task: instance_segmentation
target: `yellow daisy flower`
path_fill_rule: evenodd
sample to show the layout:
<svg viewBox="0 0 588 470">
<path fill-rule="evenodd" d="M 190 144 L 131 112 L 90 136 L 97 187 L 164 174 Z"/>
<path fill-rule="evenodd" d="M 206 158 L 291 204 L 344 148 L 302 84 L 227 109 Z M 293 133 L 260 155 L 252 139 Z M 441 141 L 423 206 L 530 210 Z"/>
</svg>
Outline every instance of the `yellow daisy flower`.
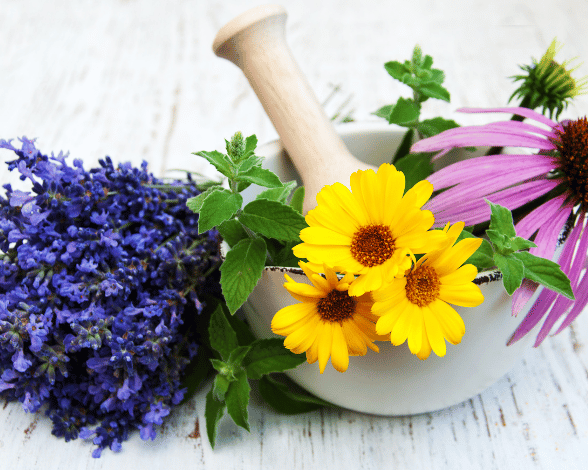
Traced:
<svg viewBox="0 0 588 470">
<path fill-rule="evenodd" d="M 389 164 L 382 164 L 378 170 L 357 171 L 351 175 L 350 190 L 340 183 L 324 187 L 317 196 L 317 207 L 306 214 L 306 221 L 309 226 L 301 231 L 300 237 L 303 242 L 292 249 L 296 257 L 307 259 L 315 270 L 324 264 L 341 268 L 342 272 L 360 275 L 350 287 L 349 294 L 355 297 L 374 290 L 391 281 L 398 272 L 402 273 L 413 264 L 414 255 L 436 248 L 445 237 L 443 231 L 428 231 L 434 223 L 433 213 L 420 209 L 432 194 L 433 187 L 428 181 L 421 181 L 403 195 L 405 186 L 404 174 Z"/>
<path fill-rule="evenodd" d="M 460 342 L 465 332 L 465 326 L 461 317 L 449 304 L 467 307 L 474 307 L 480 305 L 484 299 L 479 287 L 472 282 L 478 273 L 476 267 L 471 264 L 462 265 L 477 249 L 482 244 L 482 239 L 468 238 L 455 243 L 464 226 L 464 222 L 458 222 L 449 229 L 449 223 L 443 231 L 448 235 L 448 240 L 441 248 L 427 253 L 410 269 L 406 271 L 404 277 L 397 278 L 389 285 L 373 293 L 374 303 L 372 312 L 378 316 L 376 330 L 379 335 L 388 334 L 393 345 L 400 345 L 407 340 L 410 351 L 421 359 L 426 359 L 433 350 L 439 357 L 446 354 L 446 340 L 455 345 Z"/>
<path fill-rule="evenodd" d="M 297 354 L 305 352 L 309 363 L 319 362 L 320 373 L 322 374 L 330 357 L 333 367 L 340 372 L 346 371 L 349 363 L 349 355 L 365 355 L 368 347 L 378 353 L 378 348 L 372 341 L 382 338 L 375 334 L 375 317 L 371 312 L 373 301 L 369 293 L 354 298 L 348 294 L 349 283 L 355 278 L 351 273 L 340 279 L 332 268 L 324 266 L 325 277 L 311 270 L 305 262 L 298 262 L 300 266 L 313 285 L 297 283 L 290 276 L 285 275 L 287 282 L 283 285 L 295 299 L 301 302 L 281 309 L 275 315 L 271 324 L 272 332 L 285 337 L 284 346 Z"/>
</svg>

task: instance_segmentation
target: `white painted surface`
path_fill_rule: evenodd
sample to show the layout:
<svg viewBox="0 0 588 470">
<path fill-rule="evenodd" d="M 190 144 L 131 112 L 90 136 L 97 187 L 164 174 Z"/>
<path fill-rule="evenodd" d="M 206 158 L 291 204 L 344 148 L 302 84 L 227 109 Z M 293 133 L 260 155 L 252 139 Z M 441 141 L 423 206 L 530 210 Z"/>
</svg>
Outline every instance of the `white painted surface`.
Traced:
<svg viewBox="0 0 588 470">
<path fill-rule="evenodd" d="M 214 56 L 210 47 L 217 30 L 230 19 L 258 2 L 245 0 L 85 1 L 0 0 L 0 138 L 36 137 L 43 152 L 66 150 L 90 166 L 107 154 L 117 161 L 148 162 L 156 174 L 172 168 L 205 169 L 190 152 L 223 147 L 224 140 L 237 130 L 256 134 L 262 143 L 277 136 L 242 73 L 233 65 Z M 326 468 L 349 469 L 507 469 L 511 468 L 580 469 L 588 466 L 588 314 L 584 314 L 566 331 L 527 353 L 509 374 L 474 399 L 443 411 L 410 417 L 384 418 L 343 411 L 322 411 L 294 417 L 277 416 L 254 396 L 250 409 L 251 434 L 223 421 L 215 452 L 195 430 L 196 422 L 204 435 L 204 388 L 191 402 L 174 412 L 157 441 L 145 443 L 135 433 L 118 455 L 106 450 L 98 461 L 89 457 L 93 446 L 80 440 L 68 443 L 51 435 L 47 417 L 26 415 L 18 404 L 0 405 L 0 468 L 22 470 L 37 468 L 63 470 L 137 468 L 244 469 L 307 469 Z M 341 84 L 345 94 L 353 93 L 354 116 L 361 120 L 377 120 L 369 113 L 410 91 L 392 80 L 383 69 L 383 62 L 408 58 L 416 42 L 435 59 L 435 65 L 447 71 L 446 83 L 453 103 L 425 102 L 424 117 L 442 114 L 463 123 L 485 122 L 485 117 L 452 114 L 460 106 L 503 106 L 514 89 L 507 77 L 518 73 L 517 64 L 528 63 L 530 56 L 539 58 L 555 36 L 565 44 L 560 57 L 588 60 L 588 3 L 582 0 L 396 1 L 297 0 L 280 2 L 288 9 L 287 37 L 293 53 L 320 100 L 328 96 L 330 83 Z M 586 114 L 588 98 L 582 96 L 563 115 L 571 118 Z M 1 168 L 0 182 L 10 181 L 10 176 Z M 588 74 L 587 64 L 578 69 L 579 76 Z"/>
</svg>

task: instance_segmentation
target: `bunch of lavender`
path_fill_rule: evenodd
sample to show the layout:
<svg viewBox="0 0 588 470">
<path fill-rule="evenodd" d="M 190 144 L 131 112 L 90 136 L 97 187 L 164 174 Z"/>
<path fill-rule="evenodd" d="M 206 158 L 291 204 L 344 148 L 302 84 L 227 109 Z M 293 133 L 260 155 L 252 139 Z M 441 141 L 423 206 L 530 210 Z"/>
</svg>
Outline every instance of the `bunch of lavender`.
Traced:
<svg viewBox="0 0 588 470">
<path fill-rule="evenodd" d="M 79 437 L 92 440 L 97 447 L 92 455 L 98 458 L 105 447 L 117 452 L 131 430 L 139 428 L 141 439 L 155 439 L 157 426 L 183 398 L 186 390 L 181 383 L 182 373 L 189 361 L 195 359 L 201 341 L 196 327 L 206 294 L 218 294 L 219 237 L 215 229 L 198 235 L 198 216 L 186 208 L 185 200 L 200 193 L 189 174 L 187 181 L 165 184 L 148 173 L 145 161 L 139 170 L 127 163 L 114 167 L 110 158 L 100 161 L 100 167 L 86 171 L 78 158 L 71 167 L 62 153 L 50 157 L 41 154 L 32 141 L 22 138 L 22 149 L 17 149 L 8 141 L 0 140 L 0 147 L 14 151 L 18 158 L 8 163 L 9 170 L 18 170 L 21 179 L 32 181 L 32 193 L 15 190 L 5 184 L 6 194 L 0 202 L 0 396 L 8 400 L 19 400 L 26 411 L 34 412 L 44 405 L 53 423 L 53 434 L 68 441 Z"/>
</svg>

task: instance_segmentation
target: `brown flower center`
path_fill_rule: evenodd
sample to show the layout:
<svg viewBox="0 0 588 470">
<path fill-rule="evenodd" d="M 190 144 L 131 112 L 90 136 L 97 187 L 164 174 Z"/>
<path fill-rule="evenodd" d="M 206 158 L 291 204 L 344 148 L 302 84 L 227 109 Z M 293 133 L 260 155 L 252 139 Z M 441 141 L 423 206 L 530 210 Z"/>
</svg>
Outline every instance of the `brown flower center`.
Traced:
<svg viewBox="0 0 588 470">
<path fill-rule="evenodd" d="M 381 225 L 373 225 L 362 226 L 354 235 L 351 244 L 351 253 L 354 259 L 364 266 L 371 267 L 382 264 L 393 256 L 395 248 L 394 238 L 388 226 Z"/>
<path fill-rule="evenodd" d="M 318 302 L 318 312 L 322 319 L 331 322 L 340 322 L 352 316 L 355 312 L 357 302 L 354 298 L 348 295 L 347 291 L 339 291 L 334 289 L 330 292 Z"/>
<path fill-rule="evenodd" d="M 557 132 L 557 136 L 554 142 L 558 149 L 560 154 L 560 168 L 564 173 L 570 188 L 578 198 L 581 203 L 588 204 L 588 119 L 585 117 L 568 123 L 563 126 L 563 131 Z"/>
<path fill-rule="evenodd" d="M 423 307 L 435 300 L 438 296 L 440 288 L 440 283 L 439 278 L 434 268 L 422 265 L 415 270 L 407 270 L 406 275 L 406 284 L 405 288 L 407 297 L 409 301 L 421 307 Z"/>
</svg>

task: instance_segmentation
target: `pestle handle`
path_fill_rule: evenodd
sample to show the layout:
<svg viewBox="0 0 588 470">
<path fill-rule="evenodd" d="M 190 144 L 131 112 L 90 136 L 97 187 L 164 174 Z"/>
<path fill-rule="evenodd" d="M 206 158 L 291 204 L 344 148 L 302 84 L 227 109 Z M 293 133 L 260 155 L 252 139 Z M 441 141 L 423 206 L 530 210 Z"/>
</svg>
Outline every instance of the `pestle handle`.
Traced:
<svg viewBox="0 0 588 470">
<path fill-rule="evenodd" d="M 316 206 L 316 195 L 324 186 L 338 181 L 348 186 L 351 173 L 361 169 L 375 168 L 357 159 L 349 152 L 328 118 L 298 66 L 285 40 L 285 25 L 287 14 L 282 6 L 268 5 L 252 9 L 235 18 L 219 30 L 213 44 L 215 54 L 236 64 L 246 76 L 278 133 L 305 186 L 304 213 Z"/>
</svg>

